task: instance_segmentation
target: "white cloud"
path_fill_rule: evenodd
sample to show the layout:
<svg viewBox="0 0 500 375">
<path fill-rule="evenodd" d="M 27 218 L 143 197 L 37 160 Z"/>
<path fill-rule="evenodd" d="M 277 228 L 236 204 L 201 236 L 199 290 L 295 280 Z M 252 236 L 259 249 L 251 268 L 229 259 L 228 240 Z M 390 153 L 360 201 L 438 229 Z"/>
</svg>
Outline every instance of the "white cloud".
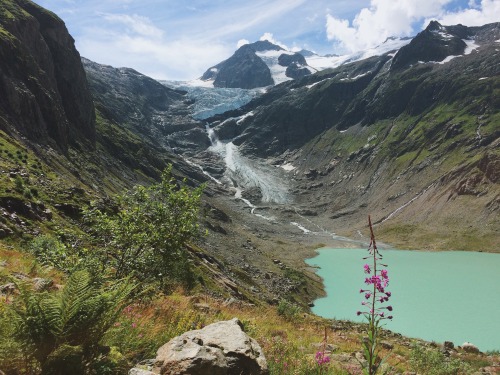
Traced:
<svg viewBox="0 0 500 375">
<path fill-rule="evenodd" d="M 461 24 L 469 26 L 480 26 L 489 23 L 500 21 L 500 0 L 482 0 L 480 4 L 478 4 L 472 9 L 467 9 L 453 13 L 448 12 L 437 18 L 438 22 L 445 25 L 453 25 L 461 23 Z"/>
<path fill-rule="evenodd" d="M 289 48 L 284 44 L 275 39 L 272 33 L 266 32 L 261 36 L 259 40 L 261 41 L 265 41 L 266 40 L 272 43 L 273 44 L 277 45 L 286 50 L 289 50 Z"/>
<path fill-rule="evenodd" d="M 327 13 L 326 30 L 328 39 L 337 42 L 342 48 L 348 52 L 352 52 L 362 50 L 376 45 L 381 43 L 389 37 L 394 36 L 410 36 L 413 32 L 412 24 L 426 17 L 436 15 L 442 13 L 443 8 L 446 4 L 451 2 L 451 0 L 422 0 L 418 1 L 410 0 L 371 0 L 369 8 L 363 8 L 357 13 L 351 25 L 346 19 L 339 19 Z"/>
<path fill-rule="evenodd" d="M 244 45 L 249 44 L 250 44 L 250 41 L 246 39 L 240 39 L 237 43 L 237 48 L 239 48 Z"/>
<path fill-rule="evenodd" d="M 234 51 L 232 47 L 213 43 L 209 45 L 203 42 L 190 39 L 181 39 L 173 41 L 157 40 L 139 36 L 121 35 L 115 34 L 113 35 L 106 35 L 102 38 L 82 38 L 77 46 L 82 56 L 99 56 L 98 63 L 107 64 L 117 67 L 127 66 L 156 79 L 174 79 L 187 80 L 198 78 L 207 68 L 225 59 Z"/>
<path fill-rule="evenodd" d="M 123 14 L 102 14 L 103 18 L 108 21 L 120 23 L 128 27 L 134 32 L 138 34 L 143 36 L 157 38 L 161 38 L 164 31 L 155 26 L 149 18 L 141 16 L 135 14 L 131 15 Z"/>
<path fill-rule="evenodd" d="M 116 67 L 127 66 L 156 79 L 193 79 L 198 77 L 210 66 L 214 65 L 227 57 L 234 51 L 234 47 L 220 42 L 213 42 L 208 43 L 206 39 L 202 39 L 184 36 L 178 36 L 174 39 L 168 39 L 164 32 L 156 26 L 149 18 L 135 15 L 115 14 L 100 14 L 104 22 L 98 27 L 87 28 L 77 41 L 77 47 L 81 55 L 95 60 L 99 63 L 112 65 Z M 112 23 L 126 26 L 124 27 L 109 27 Z"/>
<path fill-rule="evenodd" d="M 435 19 L 446 26 L 461 23 L 468 26 L 476 26 L 488 23 L 500 21 L 500 0 L 482 0 L 479 4 L 478 0 L 469 0 L 469 9 L 447 12 L 444 8 L 454 1 L 450 0 L 370 0 L 370 6 L 359 11 L 350 24 L 348 20 L 337 18 L 328 13 L 326 19 L 326 31 L 328 40 L 335 42 L 343 52 L 353 52 L 369 48 L 381 43 L 391 36 L 410 36 L 416 33 L 412 26 L 416 23 L 423 21 L 423 27 L 427 25 L 430 20 Z"/>
</svg>

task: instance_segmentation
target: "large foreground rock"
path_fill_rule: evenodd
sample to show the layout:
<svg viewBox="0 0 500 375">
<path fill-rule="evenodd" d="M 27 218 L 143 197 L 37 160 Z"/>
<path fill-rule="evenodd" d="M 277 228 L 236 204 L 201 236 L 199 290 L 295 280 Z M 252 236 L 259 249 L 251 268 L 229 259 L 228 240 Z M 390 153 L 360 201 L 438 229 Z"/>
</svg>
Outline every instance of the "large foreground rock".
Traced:
<svg viewBox="0 0 500 375">
<path fill-rule="evenodd" d="M 267 363 L 260 346 L 256 341 L 243 332 L 241 323 L 237 318 L 227 321 L 223 321 L 212 324 L 200 330 L 189 331 L 173 339 L 158 350 L 156 359 L 161 367 L 161 374 L 172 375 L 176 374 L 203 375 L 209 374 L 214 375 L 243 375 L 268 374 Z"/>
</svg>

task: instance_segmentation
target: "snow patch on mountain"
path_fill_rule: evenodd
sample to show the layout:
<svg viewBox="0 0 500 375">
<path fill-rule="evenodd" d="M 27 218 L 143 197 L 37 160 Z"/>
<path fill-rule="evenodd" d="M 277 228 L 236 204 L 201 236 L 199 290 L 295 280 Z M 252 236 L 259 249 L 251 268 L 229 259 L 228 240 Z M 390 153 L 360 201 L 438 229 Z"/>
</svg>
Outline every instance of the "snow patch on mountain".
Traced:
<svg viewBox="0 0 500 375">
<path fill-rule="evenodd" d="M 368 72 L 361 74 L 357 75 L 357 76 L 345 78 L 341 78 L 340 81 L 356 81 L 356 80 L 365 76 L 372 73 L 373 72 L 369 71 Z"/>
<path fill-rule="evenodd" d="M 439 62 L 431 62 L 434 63 L 440 64 L 442 65 L 454 59 L 455 58 L 460 57 L 471 54 L 473 51 L 480 47 L 478 44 L 476 44 L 474 40 L 469 40 L 463 39 L 466 45 L 463 55 L 451 55 L 446 57 L 446 58 Z"/>
<path fill-rule="evenodd" d="M 288 172 L 292 171 L 297 168 L 290 163 L 285 163 L 280 166 L 281 168 Z"/>
<path fill-rule="evenodd" d="M 311 84 L 309 85 L 304 86 L 308 89 L 310 89 L 315 86 L 325 81 L 327 81 L 331 79 L 332 78 L 327 78 Z"/>
<path fill-rule="evenodd" d="M 331 68 L 335 68 L 344 64 L 359 61 L 370 57 L 383 55 L 389 52 L 398 50 L 412 41 L 410 38 L 398 39 L 400 38 L 388 38 L 385 42 L 375 47 L 362 51 L 347 55 L 337 56 L 323 56 L 315 55 L 305 57 L 308 65 L 316 69 L 321 70 Z"/>
<path fill-rule="evenodd" d="M 271 50 L 267 50 L 269 51 L 256 52 L 256 55 L 261 58 L 268 67 L 270 69 L 271 75 L 274 81 L 275 85 L 291 80 L 293 79 L 286 76 L 286 72 L 287 66 L 281 66 L 278 62 L 279 57 L 283 54 L 287 54 L 291 55 L 295 54 L 293 52 L 281 50 L 279 51 Z"/>
<path fill-rule="evenodd" d="M 480 46 L 476 44 L 474 40 L 469 40 L 463 39 L 467 46 L 464 52 L 464 55 L 467 55 L 471 53 L 476 49 L 480 47 Z"/>
<path fill-rule="evenodd" d="M 249 112 L 241 116 L 240 117 L 235 124 L 240 125 L 249 117 L 250 117 L 254 116 L 254 112 L 252 111 Z"/>
</svg>

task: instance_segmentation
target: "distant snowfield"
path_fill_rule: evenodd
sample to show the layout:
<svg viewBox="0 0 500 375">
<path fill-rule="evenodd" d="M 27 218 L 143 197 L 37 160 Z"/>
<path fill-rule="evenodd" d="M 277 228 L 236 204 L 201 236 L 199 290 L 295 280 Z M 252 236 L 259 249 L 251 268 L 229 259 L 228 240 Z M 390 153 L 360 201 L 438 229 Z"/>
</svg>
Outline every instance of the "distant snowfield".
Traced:
<svg viewBox="0 0 500 375">
<path fill-rule="evenodd" d="M 278 59 L 280 55 L 284 54 L 293 55 L 294 53 L 289 51 L 281 50 L 277 51 L 273 50 L 268 50 L 270 51 L 256 52 L 256 55 L 262 59 L 270 69 L 271 75 L 274 81 L 275 85 L 291 80 L 293 79 L 286 76 L 286 72 L 287 66 L 282 66 L 278 63 Z"/>
<path fill-rule="evenodd" d="M 382 55 L 391 51 L 396 51 L 410 42 L 412 39 L 405 39 L 389 38 L 383 43 L 373 48 L 351 54 L 339 56 L 327 56 L 313 55 L 305 58 L 309 68 L 315 71 L 319 71 L 331 68 L 335 68 L 341 65 L 362 60 L 374 56 Z M 262 59 L 270 69 L 271 75 L 276 85 L 293 79 L 286 76 L 286 71 L 287 67 L 281 66 L 278 62 L 279 56 L 283 54 L 293 55 L 295 52 L 283 50 L 271 50 L 256 52 L 256 55 Z M 189 81 L 173 81 L 163 82 L 169 86 L 186 89 L 192 87 L 214 88 L 214 80 L 203 80 L 199 78 Z M 478 47 L 472 41 L 468 41 L 473 43 L 470 46 L 471 51 Z"/>
<path fill-rule="evenodd" d="M 335 68 L 343 64 L 362 60 L 370 57 L 382 55 L 391 51 L 398 50 L 409 43 L 410 43 L 411 39 L 403 39 L 389 38 L 383 43 L 375 47 L 362 51 L 347 55 L 337 56 L 324 56 L 314 55 L 306 58 L 307 64 L 318 70 L 322 70 L 330 68 Z"/>
<path fill-rule="evenodd" d="M 214 80 L 208 80 L 196 79 L 194 80 L 182 82 L 184 86 L 199 87 L 214 88 Z"/>
</svg>

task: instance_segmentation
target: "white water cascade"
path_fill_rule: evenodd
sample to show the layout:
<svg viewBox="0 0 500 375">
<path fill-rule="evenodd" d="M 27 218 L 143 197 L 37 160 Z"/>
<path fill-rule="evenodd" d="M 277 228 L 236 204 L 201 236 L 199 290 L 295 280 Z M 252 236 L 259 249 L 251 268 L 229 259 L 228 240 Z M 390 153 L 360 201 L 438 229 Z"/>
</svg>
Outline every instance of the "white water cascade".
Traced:
<svg viewBox="0 0 500 375">
<path fill-rule="evenodd" d="M 213 129 L 207 123 L 206 127 L 207 133 L 211 143 L 209 150 L 219 155 L 223 158 L 226 168 L 224 179 L 229 185 L 235 189 L 235 198 L 240 199 L 251 208 L 251 212 L 258 216 L 269 220 L 269 218 L 254 213 L 258 207 L 253 204 L 242 196 L 242 192 L 247 189 L 257 188 L 262 193 L 262 202 L 272 202 L 282 204 L 289 202 L 290 198 L 285 181 L 278 175 L 282 172 L 274 167 L 263 162 L 246 157 L 240 154 L 238 147 L 231 142 L 224 142 L 219 139 Z"/>
</svg>

